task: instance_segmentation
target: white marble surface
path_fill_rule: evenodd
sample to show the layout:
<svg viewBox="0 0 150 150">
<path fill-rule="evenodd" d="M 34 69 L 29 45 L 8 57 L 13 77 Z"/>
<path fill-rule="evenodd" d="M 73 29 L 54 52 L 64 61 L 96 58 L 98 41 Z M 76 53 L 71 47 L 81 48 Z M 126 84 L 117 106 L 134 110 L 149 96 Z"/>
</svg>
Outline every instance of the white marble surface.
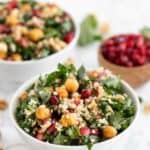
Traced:
<svg viewBox="0 0 150 150">
<path fill-rule="evenodd" d="M 132 32 L 136 32 L 144 25 L 150 25 L 149 13 L 150 5 L 150 1 L 148 0 L 91 0 L 56 0 L 52 0 L 57 2 L 68 10 L 72 12 L 79 23 L 86 13 L 91 12 L 97 14 L 100 21 L 107 21 L 111 23 L 112 33 Z M 118 150 L 150 150 L 150 131 L 149 127 L 150 123 L 150 115 L 144 115 L 141 109 L 141 114 L 139 120 L 136 127 L 133 132 L 129 138 L 125 147 Z M 0 113 L 0 129 L 2 132 L 3 139 L 4 149 L 19 150 L 25 150 L 23 149 L 30 150 L 27 146 L 16 147 L 15 145 L 20 143 L 24 144 L 24 142 L 17 133 L 11 124 L 10 119 L 8 114 L 8 110 Z M 87 67 L 94 68 L 98 67 L 97 54 L 97 50 L 98 44 L 94 44 L 84 48 L 80 48 L 76 47 L 76 50 L 79 57 L 75 57 L 75 61 L 80 61 L 84 63 Z M 138 95 L 143 96 L 144 100 L 150 102 L 150 91 L 149 93 L 150 86 L 150 82 L 147 83 L 136 90 Z M 10 102 L 12 92 L 6 91 L 8 92 L 0 91 L 0 97 L 6 98 Z"/>
</svg>

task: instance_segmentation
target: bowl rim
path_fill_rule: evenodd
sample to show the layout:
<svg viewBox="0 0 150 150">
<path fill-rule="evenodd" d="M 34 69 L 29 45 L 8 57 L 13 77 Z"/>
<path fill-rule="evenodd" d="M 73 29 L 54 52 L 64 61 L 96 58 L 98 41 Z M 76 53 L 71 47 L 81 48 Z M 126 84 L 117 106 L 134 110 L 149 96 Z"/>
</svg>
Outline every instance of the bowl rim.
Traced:
<svg viewBox="0 0 150 150">
<path fill-rule="evenodd" d="M 45 142 L 39 140 L 34 137 L 33 137 L 27 133 L 22 129 L 21 128 L 18 124 L 15 118 L 15 116 L 14 111 L 15 111 L 18 98 L 23 91 L 24 91 L 41 76 L 43 76 L 48 73 L 51 73 L 49 72 L 45 73 L 41 74 L 43 75 L 38 75 L 25 82 L 24 83 L 24 84 L 20 86 L 20 88 L 16 91 L 11 99 L 11 101 L 9 109 L 9 115 L 14 127 L 24 136 L 30 140 L 37 144 L 40 144 L 42 146 L 47 146 L 57 148 L 66 148 L 64 149 L 71 148 L 83 148 L 87 145 L 75 145 L 77 146 L 71 145 L 59 145 L 51 143 Z M 137 122 L 140 111 L 140 105 L 138 99 L 138 98 L 135 92 L 130 85 L 126 82 L 122 80 L 121 81 L 121 82 L 124 88 L 125 92 L 126 92 L 130 95 L 131 95 L 133 101 L 136 108 L 136 112 L 134 116 L 134 118 L 129 126 L 123 131 L 116 136 L 110 139 L 108 139 L 104 141 L 97 143 L 93 144 L 96 145 L 102 145 L 109 144 L 121 138 L 121 137 L 126 135 L 126 134 L 136 123 Z M 27 141 L 26 138 L 25 141 Z"/>
<path fill-rule="evenodd" d="M 65 10 L 61 5 L 56 2 L 54 3 L 59 5 L 57 6 L 59 6 L 66 12 L 70 15 L 75 28 L 75 33 L 73 38 L 71 42 L 68 44 L 67 45 L 65 48 L 61 49 L 61 51 L 54 53 L 46 57 L 41 58 L 36 60 L 32 60 L 18 61 L 1 60 L 0 61 L 0 66 L 1 64 L 8 65 L 13 65 L 11 66 L 16 65 L 21 65 L 26 64 L 39 63 L 43 61 L 50 60 L 48 59 L 56 56 L 59 54 L 63 53 L 65 51 L 70 50 L 70 48 L 74 47 L 72 46 L 76 44 L 76 42 L 78 39 L 80 31 L 79 25 L 78 25 L 76 20 L 73 14 L 71 13 L 73 12 L 69 12 Z M 36 0 L 34 1 L 38 1 L 40 0 Z M 53 2 L 48 2 L 51 3 Z"/>
</svg>

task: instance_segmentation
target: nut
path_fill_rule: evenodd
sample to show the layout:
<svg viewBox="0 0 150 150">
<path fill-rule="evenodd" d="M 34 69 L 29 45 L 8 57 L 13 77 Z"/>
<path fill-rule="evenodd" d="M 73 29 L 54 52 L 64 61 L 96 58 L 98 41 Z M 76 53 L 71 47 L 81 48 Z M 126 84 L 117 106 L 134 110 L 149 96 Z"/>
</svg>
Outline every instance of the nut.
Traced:
<svg viewBox="0 0 150 150">
<path fill-rule="evenodd" d="M 0 110 L 4 110 L 7 109 L 8 105 L 7 101 L 3 99 L 1 99 L 0 102 Z"/>
</svg>

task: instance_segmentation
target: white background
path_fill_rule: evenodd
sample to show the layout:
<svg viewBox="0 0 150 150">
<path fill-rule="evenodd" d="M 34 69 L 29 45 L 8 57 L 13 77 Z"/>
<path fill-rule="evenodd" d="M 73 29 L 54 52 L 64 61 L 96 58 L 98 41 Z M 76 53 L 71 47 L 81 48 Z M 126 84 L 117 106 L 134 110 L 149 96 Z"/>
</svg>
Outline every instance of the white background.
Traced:
<svg viewBox="0 0 150 150">
<path fill-rule="evenodd" d="M 65 8 L 74 15 L 78 23 L 79 23 L 87 13 L 94 13 L 99 17 L 100 22 L 107 21 L 111 24 L 111 31 L 113 35 L 113 33 L 134 32 L 138 32 L 140 28 L 146 25 L 150 26 L 150 18 L 149 14 L 150 10 L 150 0 L 52 0 L 58 3 Z M 150 150 L 150 116 L 146 116 L 141 113 L 141 118 L 140 116 L 139 122 L 136 127 L 128 141 L 125 150 Z M 5 146 L 9 146 L 13 145 L 17 143 L 23 143 L 23 142 L 18 135 L 13 127 L 11 123 L 8 115 L 8 111 L 0 112 L 0 128 L 2 131 L 3 138 L 3 142 Z M 84 48 L 75 48 L 79 57 L 76 61 L 80 61 L 84 63 L 88 67 L 92 68 L 98 67 L 97 56 L 97 49 L 99 44 L 97 43 Z M 138 94 L 143 96 L 145 101 L 150 101 L 150 82 L 148 82 L 137 90 Z M 8 99 L 9 102 L 12 93 L 7 93 L 7 94 L 0 90 L 0 96 Z M 28 150 L 27 146 L 25 149 Z M 23 150 L 22 148 L 18 150 Z M 15 147 L 14 150 L 17 150 Z"/>
</svg>

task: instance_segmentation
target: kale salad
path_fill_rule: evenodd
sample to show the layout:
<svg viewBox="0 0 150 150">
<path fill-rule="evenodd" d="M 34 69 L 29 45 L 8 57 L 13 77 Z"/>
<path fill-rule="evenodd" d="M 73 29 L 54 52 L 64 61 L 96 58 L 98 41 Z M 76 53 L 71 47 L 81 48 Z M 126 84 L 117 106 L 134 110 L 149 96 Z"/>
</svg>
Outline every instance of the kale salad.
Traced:
<svg viewBox="0 0 150 150">
<path fill-rule="evenodd" d="M 124 92 L 121 82 L 120 78 L 116 77 L 109 71 L 103 68 L 95 70 L 87 71 L 82 65 L 78 70 L 74 65 L 70 64 L 59 64 L 57 68 L 54 72 L 41 76 L 26 90 L 20 95 L 18 99 L 18 103 L 15 114 L 16 119 L 19 126 L 27 133 L 33 137 L 39 140 L 44 142 L 48 142 L 52 144 L 65 145 L 87 145 L 90 150 L 95 143 L 101 142 L 112 138 L 116 136 L 126 129 L 131 123 L 134 117 L 136 111 L 135 106 L 133 102 L 129 96 Z"/>
<path fill-rule="evenodd" d="M 0 60 L 15 61 L 35 60 L 46 57 L 54 53 L 58 52 L 62 50 L 73 40 L 75 32 L 75 27 L 72 19 L 70 15 L 57 5 L 53 3 L 43 2 L 39 2 L 32 0 L 10 0 L 7 2 L 0 2 L 0 56 Z"/>
</svg>

